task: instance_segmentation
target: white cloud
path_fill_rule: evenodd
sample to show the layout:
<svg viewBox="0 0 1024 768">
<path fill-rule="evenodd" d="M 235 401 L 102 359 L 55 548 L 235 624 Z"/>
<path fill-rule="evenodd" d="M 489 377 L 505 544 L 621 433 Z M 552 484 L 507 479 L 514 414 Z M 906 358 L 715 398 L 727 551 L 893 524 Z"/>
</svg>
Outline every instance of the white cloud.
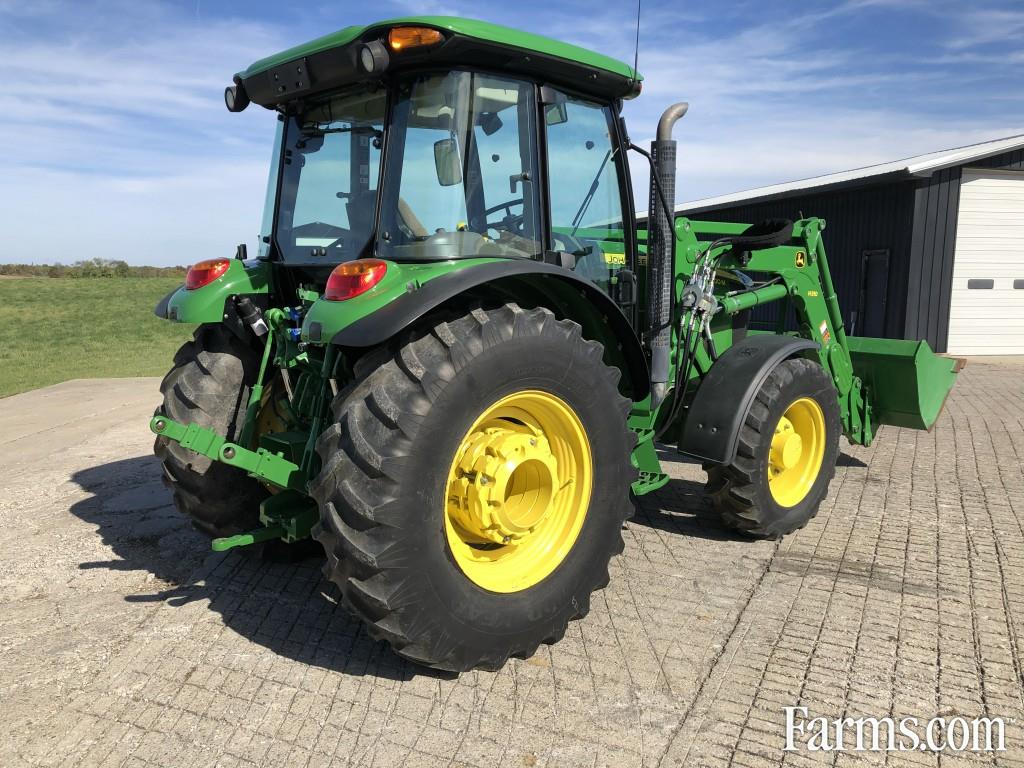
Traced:
<svg viewBox="0 0 1024 768">
<path fill-rule="evenodd" d="M 647 48 L 642 47 L 640 67 L 646 78 L 642 98 L 626 105 L 634 141 L 643 144 L 651 139 L 660 110 L 674 100 L 688 100 L 692 108 L 675 130 L 679 145 L 677 200 L 684 201 L 843 170 L 1024 132 L 1024 103 L 1018 89 L 1001 90 L 990 86 L 988 73 L 956 62 L 936 63 L 925 59 L 933 41 L 936 51 L 952 46 L 951 40 L 914 41 L 901 51 L 869 52 L 852 40 L 846 47 L 819 43 L 824 26 L 863 8 L 897 5 L 887 0 L 867 0 L 842 4 L 832 9 L 739 28 L 734 32 L 710 37 L 654 30 L 647 34 Z M 632 164 L 635 194 L 641 207 L 646 207 L 647 163 L 635 157 Z M 954 22 L 958 17 L 971 18 L 970 8 L 952 9 L 947 19 L 957 31 L 968 27 Z M 899 2 L 899 7 L 933 12 L 933 5 Z M 1013 60 L 998 61 L 1006 76 Z M 662 43 L 668 36 L 677 40 L 674 48 Z"/>
<path fill-rule="evenodd" d="M 22 250 L 12 261 L 36 263 L 72 262 L 90 258 L 118 258 L 137 264 L 184 264 L 219 255 L 230 255 L 238 242 L 245 242 L 254 254 L 266 176 L 266 163 L 253 162 L 216 165 L 158 177 L 120 178 L 53 170 L 23 169 L 7 175 L 4 184 L 19 193 L 4 197 L 5 235 L 9 242 L 19 243 Z"/>
<path fill-rule="evenodd" d="M 954 37 L 949 43 L 951 49 L 966 49 L 1012 39 L 1019 39 L 1024 33 L 1024 10 L 988 9 L 978 8 L 963 18 L 962 33 Z"/>
<path fill-rule="evenodd" d="M 257 108 L 235 116 L 225 111 L 221 95 L 232 74 L 265 53 L 285 46 L 272 30 L 260 24 L 238 20 L 196 21 L 159 3 L 112 2 L 72 14 L 58 4 L 0 3 L 6 94 L 0 142 L 8 150 L 0 183 L 0 209 L 7 234 L 3 261 L 66 262 L 92 257 L 121 258 L 138 263 L 184 263 L 226 251 L 246 235 L 253 248 L 262 204 L 273 122 L 273 114 Z"/>
<path fill-rule="evenodd" d="M 182 263 L 228 251 L 243 238 L 253 247 L 262 206 L 273 115 L 256 107 L 234 116 L 224 109 L 220 94 L 232 74 L 255 59 L 341 26 L 410 12 L 482 17 L 573 42 L 632 62 L 634 33 L 632 6 L 596 8 L 591 0 L 572 0 L 525 13 L 522 5 L 443 0 L 425 6 L 412 0 L 389 0 L 382 9 L 303 5 L 290 12 L 287 26 L 236 18 L 211 18 L 217 8 L 203 3 L 200 13 L 156 0 L 116 0 L 71 6 L 50 0 L 0 0 L 0 48 L 3 52 L 5 99 L 0 139 L 6 151 L 0 182 L 0 220 L 6 234 L 2 261 L 64 261 L 101 256 L 141 263 Z M 850 168 L 1024 131 L 1024 102 L 1013 82 L 1024 77 L 1024 14 L 1018 9 L 941 0 L 853 0 L 788 12 L 741 0 L 735 4 L 644 4 L 639 65 L 646 77 L 643 96 L 626 107 L 634 142 L 648 142 L 662 108 L 677 100 L 690 100 L 691 110 L 678 127 L 680 201 Z M 938 31 L 900 46 L 875 46 L 871 38 L 843 32 L 847 23 L 910 13 L 929 19 Z M 646 208 L 646 167 L 634 162 L 637 205 Z"/>
</svg>

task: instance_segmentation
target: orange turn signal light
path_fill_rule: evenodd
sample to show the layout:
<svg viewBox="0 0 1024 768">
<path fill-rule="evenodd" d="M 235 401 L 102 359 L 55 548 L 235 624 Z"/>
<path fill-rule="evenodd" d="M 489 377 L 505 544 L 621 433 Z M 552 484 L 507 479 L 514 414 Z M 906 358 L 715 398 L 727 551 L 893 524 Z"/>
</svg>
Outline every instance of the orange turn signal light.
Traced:
<svg viewBox="0 0 1024 768">
<path fill-rule="evenodd" d="M 359 295 L 371 289 L 383 279 L 387 270 L 387 263 L 378 259 L 360 259 L 354 261 L 342 263 L 331 272 L 327 282 L 323 298 L 332 301 L 343 301 Z"/>
<path fill-rule="evenodd" d="M 189 267 L 186 275 L 185 286 L 186 290 L 194 290 L 202 287 L 212 282 L 226 273 L 230 265 L 230 260 L 225 258 L 218 258 L 199 262 Z"/>
<path fill-rule="evenodd" d="M 409 48 L 430 46 L 439 43 L 443 40 L 443 34 L 438 30 L 425 27 L 395 27 L 390 30 L 388 36 L 388 45 L 394 51 L 403 50 Z"/>
</svg>

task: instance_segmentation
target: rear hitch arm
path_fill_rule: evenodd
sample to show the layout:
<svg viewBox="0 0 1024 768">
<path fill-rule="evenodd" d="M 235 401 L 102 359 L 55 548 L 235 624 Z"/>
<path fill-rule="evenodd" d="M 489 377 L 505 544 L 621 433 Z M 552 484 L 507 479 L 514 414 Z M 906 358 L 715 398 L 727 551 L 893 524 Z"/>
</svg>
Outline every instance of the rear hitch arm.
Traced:
<svg viewBox="0 0 1024 768">
<path fill-rule="evenodd" d="M 209 458 L 242 469 L 252 476 L 281 488 L 305 493 L 306 477 L 300 466 L 263 448 L 254 451 L 228 441 L 213 431 L 194 424 L 184 425 L 162 415 L 155 415 L 149 423 L 152 432 Z"/>
<path fill-rule="evenodd" d="M 265 526 L 231 536 L 214 539 L 211 544 L 213 550 L 219 552 L 277 539 L 292 542 L 308 537 L 317 517 L 316 508 L 305 494 L 306 476 L 300 466 L 263 448 L 253 451 L 228 441 L 213 431 L 194 424 L 184 425 L 162 415 L 156 415 L 151 419 L 150 428 L 152 432 L 211 459 L 242 469 L 251 476 L 284 490 L 262 502 L 259 517 Z"/>
</svg>

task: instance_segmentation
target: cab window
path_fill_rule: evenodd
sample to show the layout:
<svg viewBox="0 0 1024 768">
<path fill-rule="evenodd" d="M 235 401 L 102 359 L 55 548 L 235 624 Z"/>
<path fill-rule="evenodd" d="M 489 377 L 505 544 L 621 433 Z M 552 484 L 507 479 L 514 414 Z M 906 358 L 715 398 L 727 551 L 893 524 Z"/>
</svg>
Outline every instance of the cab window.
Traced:
<svg viewBox="0 0 1024 768">
<path fill-rule="evenodd" d="M 390 130 L 385 191 L 377 250 L 383 257 L 396 260 L 431 260 L 475 256 L 535 257 L 542 253 L 536 166 L 536 107 L 532 84 L 478 73 L 455 71 L 416 77 L 399 86 Z"/>
<path fill-rule="evenodd" d="M 621 191 L 619 146 L 613 139 L 613 115 L 610 107 L 559 94 L 558 102 L 544 106 L 547 138 L 548 176 L 550 188 L 550 237 L 552 249 L 574 255 L 576 273 L 589 279 L 607 292 L 611 278 L 626 262 L 625 236 Z"/>
</svg>

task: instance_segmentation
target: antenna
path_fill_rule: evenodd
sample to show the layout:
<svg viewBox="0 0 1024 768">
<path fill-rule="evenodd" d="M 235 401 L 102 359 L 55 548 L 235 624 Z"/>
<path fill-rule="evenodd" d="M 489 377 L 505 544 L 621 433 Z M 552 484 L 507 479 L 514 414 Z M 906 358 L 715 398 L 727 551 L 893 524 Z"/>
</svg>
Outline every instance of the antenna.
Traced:
<svg viewBox="0 0 1024 768">
<path fill-rule="evenodd" d="M 640 30 L 641 0 L 637 0 L 636 21 L 636 30 L 634 56 L 633 72 L 628 93 L 632 93 L 637 81 L 638 73 L 638 59 Z"/>
<path fill-rule="evenodd" d="M 640 58 L 640 0 L 637 0 L 637 36 L 636 43 L 633 48 L 633 75 L 630 79 L 630 86 L 626 91 L 623 98 L 632 98 L 637 94 L 633 92 L 637 84 L 637 77 L 639 74 L 637 71 L 637 63 Z"/>
</svg>

